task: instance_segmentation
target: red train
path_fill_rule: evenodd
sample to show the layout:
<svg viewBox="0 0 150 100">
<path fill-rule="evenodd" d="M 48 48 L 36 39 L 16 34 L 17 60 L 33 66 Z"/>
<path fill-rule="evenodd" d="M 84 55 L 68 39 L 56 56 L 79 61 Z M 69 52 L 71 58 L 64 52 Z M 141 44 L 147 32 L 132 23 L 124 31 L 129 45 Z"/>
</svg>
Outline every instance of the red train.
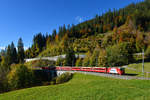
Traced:
<svg viewBox="0 0 150 100">
<path fill-rule="evenodd" d="M 92 72 L 107 73 L 113 74 L 117 74 L 121 75 L 125 74 L 125 69 L 120 67 L 42 67 L 42 69 L 52 70 L 56 70 L 71 71 L 79 71 Z"/>
</svg>

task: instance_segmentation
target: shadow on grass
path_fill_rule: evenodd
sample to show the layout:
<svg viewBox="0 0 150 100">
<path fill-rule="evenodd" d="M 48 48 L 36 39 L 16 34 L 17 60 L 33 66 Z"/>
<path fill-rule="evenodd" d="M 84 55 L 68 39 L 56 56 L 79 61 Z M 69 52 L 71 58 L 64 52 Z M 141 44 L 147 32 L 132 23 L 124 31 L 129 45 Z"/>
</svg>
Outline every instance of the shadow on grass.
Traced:
<svg viewBox="0 0 150 100">
<path fill-rule="evenodd" d="M 142 63 L 142 61 L 144 60 L 140 59 L 133 62 L 139 64 L 137 63 Z M 145 57 L 144 62 L 150 62 L 150 58 L 146 58 Z"/>
<path fill-rule="evenodd" d="M 129 73 L 125 73 L 124 75 L 131 76 L 137 76 L 138 74 Z"/>
</svg>

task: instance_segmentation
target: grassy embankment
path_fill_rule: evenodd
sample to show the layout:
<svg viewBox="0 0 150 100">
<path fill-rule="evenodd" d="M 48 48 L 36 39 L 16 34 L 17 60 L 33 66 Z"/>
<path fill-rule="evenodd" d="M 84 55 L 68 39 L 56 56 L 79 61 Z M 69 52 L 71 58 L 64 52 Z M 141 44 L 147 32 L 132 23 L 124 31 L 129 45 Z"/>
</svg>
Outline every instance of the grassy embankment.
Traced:
<svg viewBox="0 0 150 100">
<path fill-rule="evenodd" d="M 150 81 L 142 80 L 124 80 L 107 78 L 89 75 L 79 74 L 75 74 L 72 80 L 64 84 L 36 87 L 25 89 L 14 91 L 2 94 L 0 94 L 0 100 L 150 100 Z"/>
<path fill-rule="evenodd" d="M 127 66 L 129 67 L 125 69 L 125 70 L 127 74 L 132 74 L 130 73 L 134 74 L 138 74 L 136 76 L 142 77 L 142 63 L 137 63 L 139 64 L 131 64 Z M 144 62 L 144 68 L 145 74 L 144 72 L 144 77 L 149 77 L 150 79 L 150 62 L 146 62 L 145 64 Z M 132 69 L 127 69 L 130 68 Z"/>
</svg>

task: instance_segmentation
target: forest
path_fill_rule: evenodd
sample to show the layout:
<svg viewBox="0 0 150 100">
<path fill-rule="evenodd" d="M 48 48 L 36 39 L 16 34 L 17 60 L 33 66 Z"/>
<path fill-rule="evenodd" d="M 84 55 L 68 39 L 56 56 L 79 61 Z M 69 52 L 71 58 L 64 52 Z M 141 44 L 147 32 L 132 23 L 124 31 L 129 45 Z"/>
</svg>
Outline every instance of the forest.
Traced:
<svg viewBox="0 0 150 100">
<path fill-rule="evenodd" d="M 22 70 L 13 66 L 24 66 L 21 64 L 25 64 L 24 60 L 25 58 L 46 57 L 50 57 L 59 55 L 66 54 L 66 59 L 57 59 L 59 60 L 53 64 L 57 66 L 63 65 L 66 66 L 82 66 L 86 67 L 91 66 L 104 67 L 104 66 L 108 67 L 128 65 L 128 64 L 136 62 L 141 59 L 134 55 L 142 52 L 144 49 L 145 55 L 145 59 L 150 59 L 150 0 L 146 0 L 137 4 L 133 3 L 124 8 L 111 10 L 101 15 L 97 15 L 92 19 L 76 25 L 64 25 L 59 27 L 58 32 L 55 28 L 52 33 L 43 34 L 39 32 L 39 33 L 34 36 L 32 46 L 25 50 L 24 49 L 23 39 L 19 38 L 17 47 L 16 48 L 13 42 L 6 47 L 6 49 L 1 51 L 0 56 L 0 84 L 2 87 L 0 87 L 0 92 L 4 91 L 4 87 L 9 87 L 7 86 L 10 84 L 18 84 L 16 83 L 11 83 L 12 80 L 15 79 L 17 80 L 18 76 L 16 76 L 21 74 L 16 71 Z M 75 58 L 75 54 L 84 54 L 87 56 L 83 59 L 79 58 Z M 27 71 L 29 75 L 33 75 L 30 69 L 23 67 Z M 23 86 L 18 86 L 19 89 Z"/>
</svg>

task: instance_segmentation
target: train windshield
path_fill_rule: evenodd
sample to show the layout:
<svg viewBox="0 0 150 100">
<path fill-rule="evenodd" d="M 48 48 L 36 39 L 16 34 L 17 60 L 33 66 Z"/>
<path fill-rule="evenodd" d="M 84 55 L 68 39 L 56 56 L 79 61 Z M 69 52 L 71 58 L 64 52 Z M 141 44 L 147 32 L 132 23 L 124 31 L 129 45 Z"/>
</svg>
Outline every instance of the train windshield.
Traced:
<svg viewBox="0 0 150 100">
<path fill-rule="evenodd" d="M 124 71 L 126 69 L 124 68 L 120 68 L 121 71 Z"/>
</svg>

